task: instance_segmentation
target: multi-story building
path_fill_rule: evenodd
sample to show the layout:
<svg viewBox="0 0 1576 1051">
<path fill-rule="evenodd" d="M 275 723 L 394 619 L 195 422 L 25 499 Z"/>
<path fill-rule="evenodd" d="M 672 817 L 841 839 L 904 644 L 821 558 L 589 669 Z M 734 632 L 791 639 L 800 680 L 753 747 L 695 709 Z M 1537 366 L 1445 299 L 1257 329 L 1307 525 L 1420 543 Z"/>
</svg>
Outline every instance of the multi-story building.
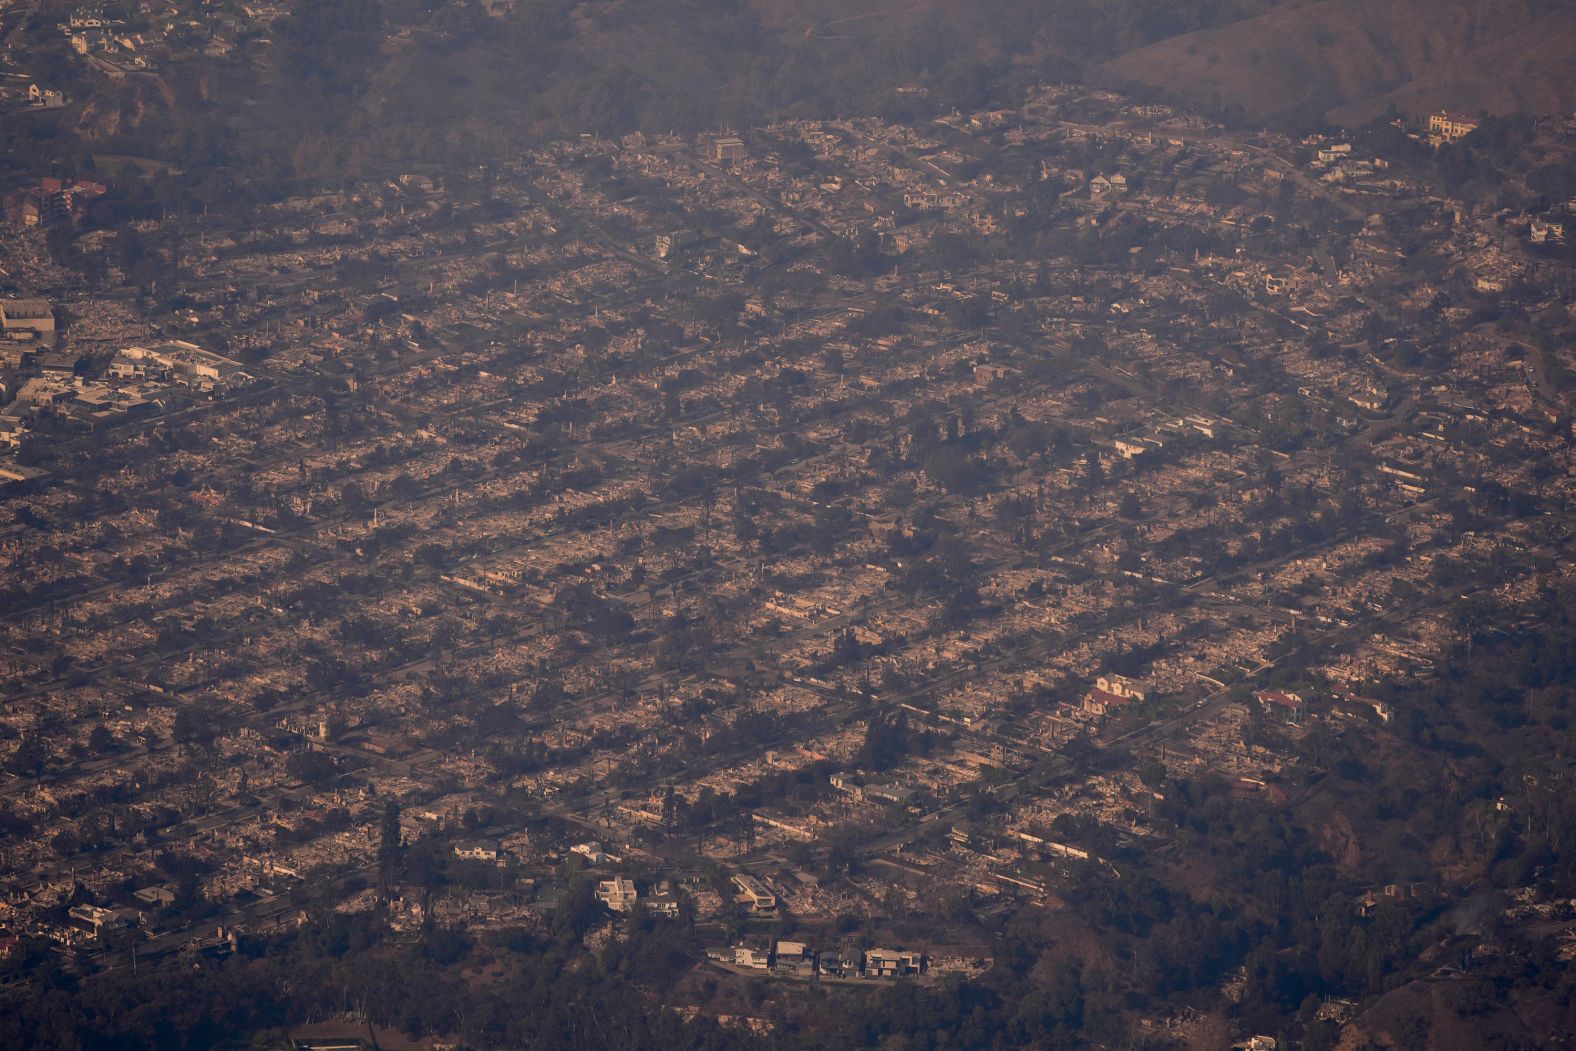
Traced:
<svg viewBox="0 0 1576 1051">
<path fill-rule="evenodd" d="M 1430 114 L 1428 121 L 1428 132 L 1448 144 L 1457 142 L 1477 129 L 1480 122 L 1476 119 L 1465 115 L 1444 111 Z"/>
<path fill-rule="evenodd" d="M 638 900 L 638 891 L 633 881 L 623 877 L 614 877 L 613 879 L 600 881 L 597 886 L 596 897 L 612 911 L 621 913 L 631 911 Z"/>
<path fill-rule="evenodd" d="M 36 342 L 52 346 L 56 338 L 56 322 L 52 309 L 47 301 L 40 299 L 16 299 L 0 301 L 0 327 L 6 339 Z"/>
<path fill-rule="evenodd" d="M 875 948 L 864 952 L 863 969 L 865 977 L 892 978 L 921 974 L 923 962 L 923 954 L 919 952 Z"/>
<path fill-rule="evenodd" d="M 729 136 L 716 138 L 710 144 L 710 155 L 712 160 L 720 164 L 733 164 L 744 160 L 748 153 L 746 145 L 741 138 Z"/>
</svg>

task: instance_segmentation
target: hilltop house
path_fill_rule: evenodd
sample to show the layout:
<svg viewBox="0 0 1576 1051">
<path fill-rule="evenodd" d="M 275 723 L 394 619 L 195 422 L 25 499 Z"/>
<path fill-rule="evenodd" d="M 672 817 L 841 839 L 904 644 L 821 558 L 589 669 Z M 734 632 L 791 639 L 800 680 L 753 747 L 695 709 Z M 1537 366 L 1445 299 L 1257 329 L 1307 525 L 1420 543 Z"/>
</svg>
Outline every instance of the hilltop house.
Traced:
<svg viewBox="0 0 1576 1051">
<path fill-rule="evenodd" d="M 1455 143 L 1479 128 L 1479 120 L 1462 114 L 1442 111 L 1431 114 L 1428 119 L 1428 133 L 1443 143 Z"/>
</svg>

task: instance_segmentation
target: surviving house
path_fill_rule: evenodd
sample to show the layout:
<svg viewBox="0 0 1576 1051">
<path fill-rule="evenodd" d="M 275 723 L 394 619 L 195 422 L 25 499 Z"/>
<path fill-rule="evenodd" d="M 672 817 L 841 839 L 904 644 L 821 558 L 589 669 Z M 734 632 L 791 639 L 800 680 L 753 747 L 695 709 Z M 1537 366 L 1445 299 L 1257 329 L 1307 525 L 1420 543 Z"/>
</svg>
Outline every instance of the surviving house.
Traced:
<svg viewBox="0 0 1576 1051">
<path fill-rule="evenodd" d="M 918 952 L 874 948 L 865 952 L 863 960 L 863 970 L 865 977 L 884 978 L 894 978 L 920 974 L 923 966 L 923 954 Z"/>
<path fill-rule="evenodd" d="M 465 860 L 496 862 L 498 858 L 498 845 L 496 841 L 486 840 L 463 840 L 454 844 L 453 851 L 455 857 Z"/>
<path fill-rule="evenodd" d="M 761 881 L 752 875 L 740 874 L 731 878 L 738 891 L 735 900 L 748 905 L 756 912 L 768 912 L 776 909 L 777 901 L 775 895 L 770 892 Z"/>
<path fill-rule="evenodd" d="M 50 304 L 42 299 L 15 299 L 0 301 L 0 329 L 6 339 L 41 343 L 52 346 L 56 340 L 56 321 Z"/>
<path fill-rule="evenodd" d="M 1477 119 L 1461 114 L 1442 111 L 1431 114 L 1428 119 L 1428 133 L 1445 143 L 1456 143 L 1480 127 Z"/>
<path fill-rule="evenodd" d="M 733 164 L 744 160 L 747 156 L 747 147 L 741 138 L 729 136 L 716 138 L 711 141 L 709 151 L 710 159 L 719 164 Z"/>
<path fill-rule="evenodd" d="M 1255 699 L 1265 712 L 1285 722 L 1299 723 L 1306 717 L 1306 705 L 1304 700 L 1299 694 L 1276 690 L 1274 691 L 1261 691 L 1255 694 Z"/>
<path fill-rule="evenodd" d="M 599 881 L 595 893 L 597 898 L 612 911 L 621 913 L 631 911 L 638 900 L 638 891 L 633 881 L 623 877 L 615 877 L 612 879 Z"/>
</svg>

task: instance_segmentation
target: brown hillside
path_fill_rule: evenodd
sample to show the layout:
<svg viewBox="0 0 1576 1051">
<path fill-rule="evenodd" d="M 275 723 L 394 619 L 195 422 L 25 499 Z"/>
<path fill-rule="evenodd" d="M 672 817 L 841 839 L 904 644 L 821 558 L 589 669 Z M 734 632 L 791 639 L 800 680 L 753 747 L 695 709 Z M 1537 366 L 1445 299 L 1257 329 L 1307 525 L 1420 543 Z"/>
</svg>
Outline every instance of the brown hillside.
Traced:
<svg viewBox="0 0 1576 1051">
<path fill-rule="evenodd" d="M 1486 973 L 1446 973 L 1406 983 L 1388 993 L 1346 1027 L 1336 1051 L 1355 1051 L 1366 1048 L 1428 1047 L 1436 1051 L 1474 1051 L 1494 1047 L 1546 1047 L 1553 1034 L 1570 1032 L 1571 1011 L 1553 991 L 1532 987 L 1503 992 Z"/>
<path fill-rule="evenodd" d="M 1413 116 L 1441 107 L 1477 112 L 1556 112 L 1576 107 L 1576 7 L 1533 0 L 1319 0 L 1304 5 L 1288 4 L 1273 12 L 1216 29 L 1184 34 L 1123 55 L 1102 67 L 1113 82 L 1155 87 L 1202 108 L 1235 107 L 1253 119 L 1326 117 L 1337 122 L 1361 122 L 1383 113 L 1390 104 Z"/>
<path fill-rule="evenodd" d="M 1528 28 L 1476 50 L 1448 68 L 1419 76 L 1400 88 L 1380 98 L 1367 99 L 1333 110 L 1328 117 L 1341 124 L 1363 123 L 1393 107 L 1405 114 L 1420 114 L 1439 108 L 1470 112 L 1486 111 L 1497 115 L 1519 111 L 1535 114 L 1576 110 L 1576 72 L 1571 61 L 1576 57 L 1576 8 L 1544 17 Z"/>
</svg>

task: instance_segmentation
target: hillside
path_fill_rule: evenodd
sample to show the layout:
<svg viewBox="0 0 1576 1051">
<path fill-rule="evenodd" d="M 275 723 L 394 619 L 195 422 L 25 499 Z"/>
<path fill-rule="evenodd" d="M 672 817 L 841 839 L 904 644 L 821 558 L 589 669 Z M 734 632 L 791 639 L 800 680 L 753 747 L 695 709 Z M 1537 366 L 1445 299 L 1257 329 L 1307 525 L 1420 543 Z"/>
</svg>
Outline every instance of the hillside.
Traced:
<svg viewBox="0 0 1576 1051">
<path fill-rule="evenodd" d="M 67 163 L 82 150 L 155 156 L 191 172 L 225 167 L 247 181 L 275 186 L 414 164 L 478 164 L 529 141 L 583 133 L 666 132 L 754 126 L 779 118 L 869 114 L 913 120 L 1014 98 L 1022 80 L 1078 81 L 1105 59 L 1188 32 L 1241 20 L 1275 7 L 1275 0 L 1114 0 L 1096 5 L 1083 0 L 947 0 L 899 5 L 873 0 L 644 0 L 520 0 L 510 3 L 343 0 L 299 0 L 280 18 L 253 26 L 228 49 L 185 48 L 162 55 L 158 81 L 109 80 L 73 58 L 55 26 L 42 19 L 14 19 L 0 26 L 0 39 L 15 52 L 48 55 L 47 78 L 81 106 L 68 135 L 47 117 L 0 128 L 7 153 Z"/>
<path fill-rule="evenodd" d="M 1331 111 L 1330 119 L 1343 124 L 1364 123 L 1393 106 L 1400 112 L 1413 115 L 1440 108 L 1500 115 L 1519 111 L 1533 114 L 1576 110 L 1576 76 L 1572 72 L 1572 60 L 1576 55 L 1576 8 L 1541 18 L 1527 28 L 1474 51 L 1444 70 L 1424 74 L 1380 98 L 1364 99 Z"/>
<path fill-rule="evenodd" d="M 1555 111 L 1576 108 L 1576 8 L 1556 0 L 1040 0 L 950 0 L 896 5 L 877 0 L 646 0 L 525 0 L 508 4 L 301 0 L 283 17 L 240 38 L 232 50 L 170 53 L 158 78 L 106 79 L 71 57 L 57 30 L 43 19 L 11 20 L 0 33 L 12 51 L 46 56 L 39 70 L 78 104 L 73 111 L 8 124 L 0 133 L 8 154 L 68 166 L 83 152 L 149 155 L 195 173 L 223 167 L 240 180 L 271 186 L 415 164 L 477 164 L 528 141 L 582 133 L 666 132 L 754 126 L 780 118 L 870 114 L 907 121 L 1012 100 L 1025 82 L 1104 82 L 1167 96 L 1211 115 L 1306 125 L 1321 120 L 1362 123 L 1394 106 L 1411 115 L 1442 107 L 1472 112 Z"/>
<path fill-rule="evenodd" d="M 1576 7 L 1537 0 L 1319 0 L 1306 4 L 1287 4 L 1271 12 L 1220 27 L 1183 34 L 1136 49 L 1104 64 L 1100 71 L 1114 83 L 1152 88 L 1193 105 L 1254 120 L 1303 122 L 1323 117 L 1339 123 L 1364 123 L 1393 106 L 1412 117 L 1438 107 L 1499 114 L 1517 111 L 1556 112 L 1576 107 L 1576 79 L 1570 68 L 1576 50 Z"/>
</svg>

